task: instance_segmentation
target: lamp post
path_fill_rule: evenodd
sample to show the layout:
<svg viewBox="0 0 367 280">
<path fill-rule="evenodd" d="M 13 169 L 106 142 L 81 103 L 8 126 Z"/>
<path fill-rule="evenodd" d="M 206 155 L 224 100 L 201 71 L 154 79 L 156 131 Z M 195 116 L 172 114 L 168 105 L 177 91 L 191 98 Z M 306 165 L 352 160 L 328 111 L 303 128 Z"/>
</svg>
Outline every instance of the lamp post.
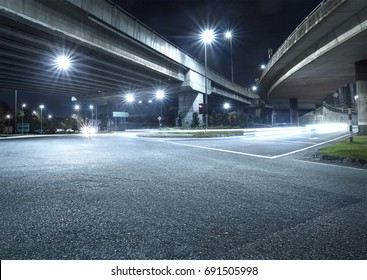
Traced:
<svg viewBox="0 0 367 280">
<path fill-rule="evenodd" d="M 7 124 L 7 134 L 9 134 L 9 122 L 10 118 L 11 118 L 9 114 L 7 116 L 6 114 Z"/>
<path fill-rule="evenodd" d="M 135 97 L 133 93 L 128 93 L 125 95 L 125 99 L 126 103 L 130 104 L 134 102 L 135 101 Z M 127 128 L 127 117 L 125 117 L 121 120 L 123 120 L 123 128 L 124 126 L 123 130 L 126 130 Z"/>
<path fill-rule="evenodd" d="M 162 101 L 165 95 L 165 92 L 162 90 L 157 90 L 155 94 L 156 94 L 156 97 L 159 101 L 160 99 L 160 116 L 158 117 L 159 123 L 159 127 L 163 126 L 162 125 L 161 121 L 162 119 L 162 113 L 163 115 L 162 108 Z"/>
<path fill-rule="evenodd" d="M 213 30 L 207 29 L 202 32 L 201 37 L 204 44 L 205 65 L 205 88 L 204 103 L 205 123 L 205 129 L 209 128 L 208 127 L 208 87 L 207 74 L 208 70 L 207 63 L 207 44 L 212 42 L 214 39 L 214 34 Z"/>
<path fill-rule="evenodd" d="M 94 120 L 93 119 L 93 112 L 94 106 L 93 105 L 89 105 L 89 109 L 91 110 L 91 116 L 92 124 Z"/>
<path fill-rule="evenodd" d="M 26 106 L 26 104 L 22 104 L 22 110 L 21 114 L 22 118 L 22 134 L 24 134 L 24 109 Z"/>
<path fill-rule="evenodd" d="M 40 133 L 43 134 L 42 119 L 42 110 L 44 109 L 44 105 L 41 105 L 39 106 L 40 110 L 40 115 L 41 125 L 41 129 Z"/>
<path fill-rule="evenodd" d="M 53 126 L 52 115 L 48 115 L 49 124 L 49 128 L 51 132 L 53 128 Z"/>
<path fill-rule="evenodd" d="M 74 108 L 77 112 L 77 116 L 78 118 L 79 114 L 80 105 L 75 105 Z"/>
<path fill-rule="evenodd" d="M 230 48 L 231 62 L 231 80 L 233 84 L 234 81 L 233 64 L 233 56 L 232 39 L 232 32 L 230 31 L 226 31 L 225 33 L 225 37 L 228 41 L 229 39 L 230 44 Z"/>
<path fill-rule="evenodd" d="M 75 130 L 79 129 L 78 128 L 78 122 L 79 114 L 80 104 L 79 106 L 78 104 L 74 106 L 74 109 L 77 111 L 75 119 Z"/>
</svg>

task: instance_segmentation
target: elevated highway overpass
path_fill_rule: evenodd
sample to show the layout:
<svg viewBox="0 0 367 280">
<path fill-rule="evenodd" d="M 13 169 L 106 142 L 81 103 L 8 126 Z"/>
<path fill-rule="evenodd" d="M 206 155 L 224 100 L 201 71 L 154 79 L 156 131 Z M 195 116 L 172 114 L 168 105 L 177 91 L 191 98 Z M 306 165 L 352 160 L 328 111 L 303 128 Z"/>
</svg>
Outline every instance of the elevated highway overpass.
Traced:
<svg viewBox="0 0 367 280">
<path fill-rule="evenodd" d="M 187 119 L 191 119 L 193 112 L 198 112 L 199 108 L 198 104 L 203 102 L 203 95 L 205 91 L 205 65 L 184 52 L 108 0 L 60 0 L 56 1 L 42 0 L 0 0 L 0 90 L 19 90 L 30 94 L 45 93 L 59 95 L 74 96 L 78 99 L 91 99 L 97 102 L 113 102 L 114 97 L 118 97 L 127 92 L 134 92 L 143 100 L 149 100 L 156 89 L 164 89 L 171 95 L 178 97 L 179 110 L 185 114 Z M 208 94 L 213 93 L 240 103 L 251 104 L 258 95 L 234 83 L 208 68 Z M 72 65 L 68 71 L 62 71 L 56 67 L 55 61 L 58 55 L 68 55 Z"/>
<path fill-rule="evenodd" d="M 321 105 L 324 98 L 346 84 L 356 84 L 358 99 L 358 119 L 360 130 L 367 131 L 367 0 L 325 0 L 301 23 L 274 54 L 269 61 L 261 76 L 260 81 L 259 95 L 267 102 L 273 105 L 275 109 L 290 108 L 291 122 L 297 122 L 298 115 L 297 110 L 302 108 L 307 109 L 315 109 L 317 105 Z"/>
</svg>

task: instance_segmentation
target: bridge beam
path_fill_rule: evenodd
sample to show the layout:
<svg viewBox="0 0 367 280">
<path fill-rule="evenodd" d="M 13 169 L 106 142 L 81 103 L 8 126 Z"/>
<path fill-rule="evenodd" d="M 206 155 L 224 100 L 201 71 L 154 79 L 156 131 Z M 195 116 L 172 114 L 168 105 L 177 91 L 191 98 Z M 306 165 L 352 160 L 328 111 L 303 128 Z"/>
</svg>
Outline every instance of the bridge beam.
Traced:
<svg viewBox="0 0 367 280">
<path fill-rule="evenodd" d="M 359 133 L 363 135 L 367 135 L 367 60 L 363 60 L 355 63 L 356 77 L 356 92 L 358 97 L 357 101 L 358 119 L 358 127 Z"/>
</svg>

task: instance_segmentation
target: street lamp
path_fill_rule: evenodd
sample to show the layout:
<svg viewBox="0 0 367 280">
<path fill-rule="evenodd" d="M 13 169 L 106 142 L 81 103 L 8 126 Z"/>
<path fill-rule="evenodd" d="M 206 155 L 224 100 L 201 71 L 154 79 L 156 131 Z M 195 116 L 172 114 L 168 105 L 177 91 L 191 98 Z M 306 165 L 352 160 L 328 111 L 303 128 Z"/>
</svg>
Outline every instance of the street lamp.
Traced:
<svg viewBox="0 0 367 280">
<path fill-rule="evenodd" d="M 91 110 L 91 118 L 92 122 L 94 122 L 93 117 L 93 112 L 94 106 L 93 105 L 89 105 L 89 109 Z"/>
<path fill-rule="evenodd" d="M 80 105 L 75 105 L 74 108 L 77 112 L 77 117 L 79 114 Z"/>
<path fill-rule="evenodd" d="M 134 101 L 135 99 L 134 95 L 131 93 L 129 93 L 125 95 L 125 98 L 126 102 L 130 103 Z"/>
<path fill-rule="evenodd" d="M 232 37 L 232 31 L 226 31 L 225 34 L 225 39 L 229 40 L 230 44 L 230 48 L 231 62 L 231 79 L 232 83 L 234 82 L 233 65 L 233 58 Z"/>
<path fill-rule="evenodd" d="M 9 121 L 11 117 L 9 114 L 7 116 L 6 114 L 7 124 L 7 134 L 9 134 Z"/>
<path fill-rule="evenodd" d="M 22 118 L 22 134 L 24 134 L 24 109 L 26 106 L 26 104 L 22 104 L 22 110 L 21 114 Z"/>
<path fill-rule="evenodd" d="M 60 55 L 62 56 L 58 56 L 56 60 L 56 64 L 59 69 L 63 70 L 67 70 L 70 66 L 70 61 L 69 57 L 68 57 L 64 55 Z"/>
<path fill-rule="evenodd" d="M 207 29 L 203 31 L 201 35 L 202 42 L 204 43 L 205 63 L 205 92 L 204 99 L 205 127 L 207 130 L 208 126 L 208 87 L 207 82 L 208 84 L 207 77 L 207 73 L 208 69 L 207 64 L 207 46 L 208 42 L 210 44 L 214 39 L 214 31 L 210 29 Z"/>
<path fill-rule="evenodd" d="M 44 105 L 41 105 L 39 106 L 40 110 L 40 115 L 41 125 L 41 129 L 40 133 L 43 134 L 42 119 L 42 110 L 44 109 Z"/>
<path fill-rule="evenodd" d="M 227 110 L 228 109 L 230 109 L 231 105 L 230 107 L 230 103 L 226 102 L 225 104 L 224 102 L 223 108 Z"/>
<path fill-rule="evenodd" d="M 162 90 L 157 90 L 155 94 L 157 99 L 160 100 L 160 116 L 158 117 L 159 123 L 159 127 L 161 127 L 162 111 L 162 101 L 165 96 L 165 92 Z"/>
</svg>

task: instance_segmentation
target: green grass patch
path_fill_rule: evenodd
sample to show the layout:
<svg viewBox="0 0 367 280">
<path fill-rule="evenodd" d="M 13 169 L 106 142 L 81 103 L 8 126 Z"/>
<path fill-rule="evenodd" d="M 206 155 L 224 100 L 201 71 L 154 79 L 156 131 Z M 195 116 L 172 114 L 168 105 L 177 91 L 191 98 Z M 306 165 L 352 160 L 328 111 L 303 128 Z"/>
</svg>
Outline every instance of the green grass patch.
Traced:
<svg viewBox="0 0 367 280">
<path fill-rule="evenodd" d="M 324 154 L 336 156 L 346 157 L 350 158 L 363 159 L 367 160 L 367 135 L 357 135 L 353 137 L 353 142 L 349 144 L 349 138 L 324 148 L 319 149 L 319 152 Z"/>
</svg>

